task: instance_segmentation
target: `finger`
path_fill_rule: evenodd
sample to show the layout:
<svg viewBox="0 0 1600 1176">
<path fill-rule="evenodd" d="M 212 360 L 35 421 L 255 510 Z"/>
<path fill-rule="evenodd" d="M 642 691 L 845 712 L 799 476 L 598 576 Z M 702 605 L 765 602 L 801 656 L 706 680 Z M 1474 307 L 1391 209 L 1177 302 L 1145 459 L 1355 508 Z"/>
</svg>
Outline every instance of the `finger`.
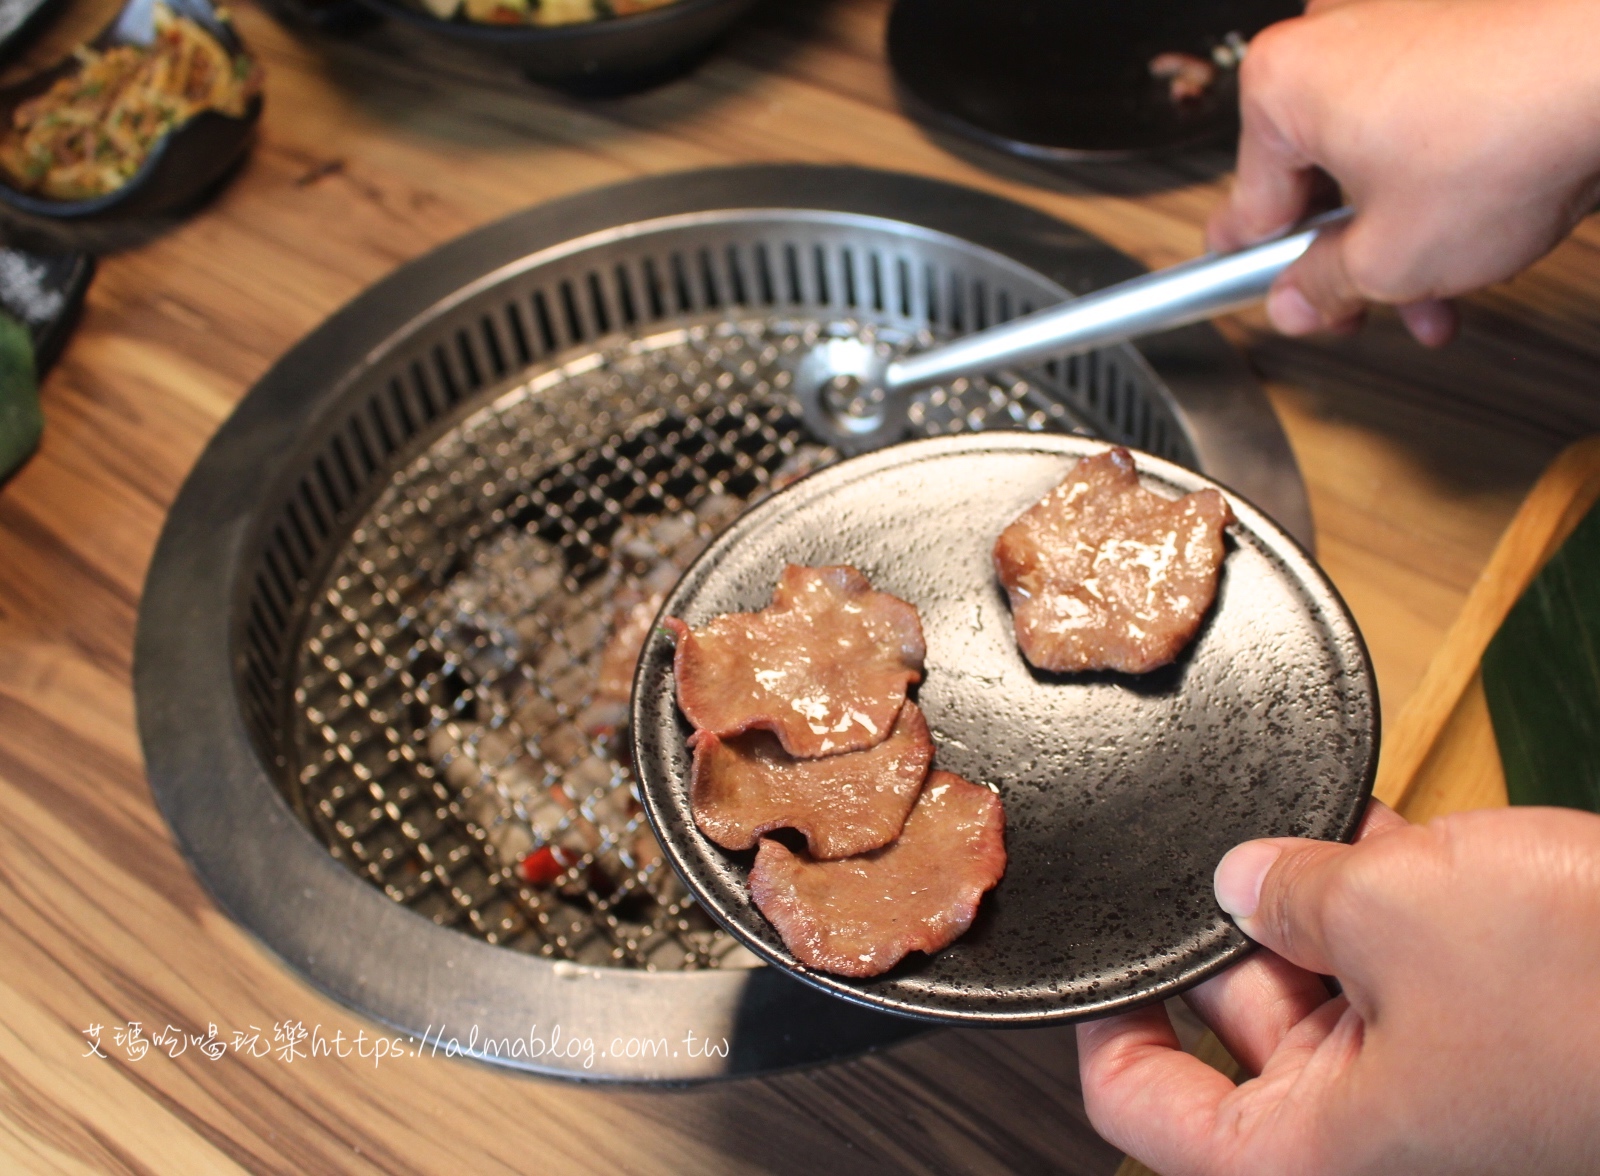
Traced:
<svg viewBox="0 0 1600 1176">
<path fill-rule="evenodd" d="M 1351 280 L 1345 259 L 1345 227 L 1326 229 L 1317 236 L 1305 253 L 1275 281 L 1267 299 L 1267 314 L 1274 327 L 1286 335 L 1300 336 L 1322 331 L 1348 332 L 1359 325 L 1368 301 Z"/>
<path fill-rule="evenodd" d="M 1302 1073 L 1309 1060 L 1330 1044 L 1329 1039 L 1338 1035 L 1340 1039 L 1331 1043 L 1335 1048 L 1326 1051 L 1341 1065 L 1348 1062 L 1350 1045 L 1360 1046 L 1364 1033 L 1364 1026 L 1346 997 L 1332 997 L 1294 1028 L 1265 1068 L 1269 1076 L 1284 1070 L 1297 1070 Z"/>
<path fill-rule="evenodd" d="M 1360 842 L 1370 837 L 1397 829 L 1410 827 L 1410 822 L 1376 797 L 1370 797 L 1360 825 L 1353 841 Z"/>
<path fill-rule="evenodd" d="M 1287 1036 L 1331 997 L 1321 977 L 1295 966 L 1271 951 L 1258 951 L 1241 963 L 1185 992 L 1184 1000 L 1250 1075 L 1258 1075 Z"/>
<path fill-rule="evenodd" d="M 1354 849 L 1345 844 L 1289 838 L 1245 842 L 1229 851 L 1218 865 L 1213 883 L 1218 903 L 1252 939 L 1306 970 L 1322 974 L 1339 975 L 1327 932 L 1327 918 L 1341 873 Z"/>
<path fill-rule="evenodd" d="M 1159 1171 L 1171 1174 L 1214 1169 L 1210 1154 L 1214 1150 L 1213 1131 L 1221 1101 L 1237 1088 L 1226 1076 L 1182 1050 L 1163 1006 L 1158 1005 L 1081 1024 L 1077 1027 L 1080 1073 L 1086 1108 L 1093 1127 L 1112 1144 Z"/>
<path fill-rule="evenodd" d="M 1204 982 L 1183 995 L 1186 1002 L 1248 1073 L 1257 1075 L 1292 1031 L 1330 999 L 1324 978 L 1290 963 L 1271 951 L 1259 951 L 1240 964 Z M 1354 840 L 1358 842 L 1395 830 L 1411 827 L 1409 822 L 1377 798 L 1370 798 Z"/>
<path fill-rule="evenodd" d="M 1399 306 L 1398 313 L 1415 340 L 1427 347 L 1443 347 L 1455 337 L 1459 324 L 1459 317 L 1453 304 L 1447 300 L 1430 299 Z"/>
<path fill-rule="evenodd" d="M 1306 217 L 1318 179 L 1309 162 L 1288 147 L 1274 129 L 1252 131 L 1248 126 L 1241 136 L 1236 177 L 1226 202 L 1209 218 L 1206 235 L 1208 248 L 1218 252 L 1239 249 L 1274 235 Z"/>
<path fill-rule="evenodd" d="M 1262 31 L 1252 40 L 1240 70 L 1241 128 L 1235 179 L 1225 204 L 1213 217 L 1208 228 L 1208 243 L 1213 250 L 1237 249 L 1273 235 L 1304 218 L 1319 179 L 1310 158 L 1298 148 L 1275 113 L 1289 108 L 1282 98 L 1286 73 L 1293 70 L 1294 27 L 1300 22 L 1291 20 Z"/>
</svg>

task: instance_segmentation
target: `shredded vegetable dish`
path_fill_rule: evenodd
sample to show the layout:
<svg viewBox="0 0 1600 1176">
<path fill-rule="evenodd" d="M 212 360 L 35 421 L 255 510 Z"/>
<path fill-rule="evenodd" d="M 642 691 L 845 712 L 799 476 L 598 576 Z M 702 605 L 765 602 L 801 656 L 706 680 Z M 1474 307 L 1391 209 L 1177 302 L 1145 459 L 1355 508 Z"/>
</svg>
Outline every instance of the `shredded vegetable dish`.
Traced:
<svg viewBox="0 0 1600 1176">
<path fill-rule="evenodd" d="M 473 23 L 552 26 L 581 23 L 627 16 L 676 3 L 678 0 L 420 0 L 435 17 L 448 20 L 458 14 Z"/>
<path fill-rule="evenodd" d="M 76 51 L 81 67 L 14 111 L 11 128 L 0 143 L 0 167 L 15 187 L 34 194 L 61 200 L 87 199 L 115 191 L 134 175 L 166 134 L 206 109 L 240 118 L 259 89 L 259 72 L 247 56 L 235 57 L 200 25 L 156 5 L 156 35 L 151 46 L 125 45 L 101 51 L 84 47 Z"/>
</svg>

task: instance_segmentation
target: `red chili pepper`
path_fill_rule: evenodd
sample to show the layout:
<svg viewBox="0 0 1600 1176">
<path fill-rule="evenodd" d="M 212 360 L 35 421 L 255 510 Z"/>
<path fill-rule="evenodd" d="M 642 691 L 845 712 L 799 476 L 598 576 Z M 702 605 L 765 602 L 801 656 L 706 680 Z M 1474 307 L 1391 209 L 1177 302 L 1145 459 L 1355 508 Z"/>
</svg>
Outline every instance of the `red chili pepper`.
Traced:
<svg viewBox="0 0 1600 1176">
<path fill-rule="evenodd" d="M 547 887 L 579 861 L 581 856 L 574 851 L 557 845 L 547 845 L 531 852 L 524 857 L 517 868 L 524 882 L 537 887 Z"/>
</svg>

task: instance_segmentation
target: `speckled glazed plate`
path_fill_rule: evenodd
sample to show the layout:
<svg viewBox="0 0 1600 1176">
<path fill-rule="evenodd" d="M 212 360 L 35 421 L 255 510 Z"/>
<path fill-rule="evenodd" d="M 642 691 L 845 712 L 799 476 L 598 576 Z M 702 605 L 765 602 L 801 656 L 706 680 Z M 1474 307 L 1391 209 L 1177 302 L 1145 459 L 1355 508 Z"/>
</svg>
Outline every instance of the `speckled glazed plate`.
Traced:
<svg viewBox="0 0 1600 1176">
<path fill-rule="evenodd" d="M 878 587 L 917 604 L 928 642 L 926 675 L 916 694 L 935 737 L 936 765 L 997 789 L 1005 804 L 1008 869 L 967 934 L 936 956 L 915 953 L 882 977 L 853 981 L 806 968 L 794 959 L 748 897 L 746 878 L 754 853 L 728 853 L 699 833 L 689 808 L 689 727 L 675 707 L 671 637 L 659 626 L 647 645 L 635 679 L 633 725 L 642 801 L 669 859 L 707 909 L 755 952 L 809 982 L 859 1003 L 940 1021 L 1028 1024 L 1100 1014 L 1171 995 L 1239 959 L 1251 946 L 1212 899 L 1212 869 L 1228 848 L 1247 838 L 1278 835 L 1349 839 L 1371 790 L 1378 745 L 1377 689 L 1363 642 L 1339 597 L 1307 555 L 1262 513 L 1229 492 L 1234 514 L 1218 598 L 1194 643 L 1175 664 L 1146 675 L 1050 675 L 1030 669 L 1015 645 L 1009 610 L 989 557 L 998 532 L 1104 443 L 1076 437 L 1014 433 L 939 438 L 900 445 L 836 465 L 798 483 L 745 514 L 700 557 L 666 600 L 663 611 L 699 627 L 721 613 L 764 608 L 785 563 L 855 565 Z M 1172 496 L 1215 484 L 1181 467 L 1141 453 L 1136 457 L 1145 485 Z"/>
</svg>

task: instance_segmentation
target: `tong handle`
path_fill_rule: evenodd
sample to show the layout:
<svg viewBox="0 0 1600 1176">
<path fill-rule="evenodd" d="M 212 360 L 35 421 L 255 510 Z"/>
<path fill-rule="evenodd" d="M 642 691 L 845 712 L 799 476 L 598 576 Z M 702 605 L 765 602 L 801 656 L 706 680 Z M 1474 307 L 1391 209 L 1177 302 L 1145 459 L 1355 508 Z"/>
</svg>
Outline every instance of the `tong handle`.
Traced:
<svg viewBox="0 0 1600 1176">
<path fill-rule="evenodd" d="M 1310 219 L 1277 237 L 1234 252 L 1208 255 L 1117 284 L 1013 321 L 889 364 L 883 378 L 887 390 L 908 390 L 1000 367 L 1072 354 L 1201 321 L 1251 305 L 1264 298 L 1274 279 L 1305 252 L 1322 230 L 1349 220 L 1355 210 L 1345 206 Z"/>
</svg>

